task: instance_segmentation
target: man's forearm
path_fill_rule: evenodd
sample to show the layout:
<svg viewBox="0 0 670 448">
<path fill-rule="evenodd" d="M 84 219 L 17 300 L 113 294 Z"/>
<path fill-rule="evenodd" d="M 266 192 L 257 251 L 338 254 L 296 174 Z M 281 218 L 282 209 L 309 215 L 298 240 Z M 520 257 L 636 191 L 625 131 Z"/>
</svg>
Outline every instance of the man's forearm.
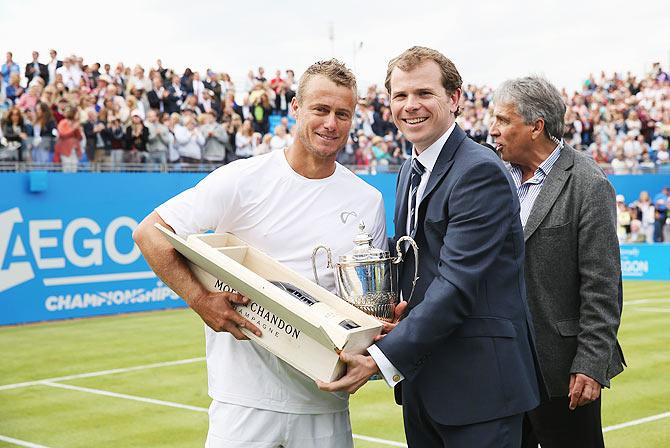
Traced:
<svg viewBox="0 0 670 448">
<path fill-rule="evenodd" d="M 133 237 L 150 267 L 162 281 L 190 305 L 193 300 L 204 295 L 208 292 L 191 271 L 184 257 L 176 251 L 173 247 L 153 225 L 158 223 L 172 230 L 160 217 L 155 211 L 144 219 L 133 233 Z"/>
<path fill-rule="evenodd" d="M 181 256 L 154 226 L 155 222 L 169 228 L 156 212 L 152 212 L 137 228 L 133 233 L 133 237 L 148 263 L 161 280 L 186 301 L 189 306 L 198 314 L 205 324 L 215 331 L 219 332 L 223 331 L 228 332 L 238 340 L 245 340 L 249 337 L 241 331 L 245 328 L 260 337 L 262 333 L 257 327 L 235 311 L 234 304 L 247 304 L 248 300 L 240 295 L 227 292 L 209 292 L 195 276 L 191 271 L 184 257 Z"/>
</svg>

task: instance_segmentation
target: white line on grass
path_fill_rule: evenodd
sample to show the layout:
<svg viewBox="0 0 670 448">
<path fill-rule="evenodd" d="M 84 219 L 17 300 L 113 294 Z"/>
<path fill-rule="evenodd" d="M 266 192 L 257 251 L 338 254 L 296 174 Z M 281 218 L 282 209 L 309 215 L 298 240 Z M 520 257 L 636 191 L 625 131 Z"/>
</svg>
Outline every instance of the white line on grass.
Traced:
<svg viewBox="0 0 670 448">
<path fill-rule="evenodd" d="M 182 409 L 190 410 L 200 412 L 208 412 L 207 408 L 193 406 L 172 402 L 124 394 L 117 393 L 103 390 L 81 387 L 77 386 L 46 381 L 40 382 L 40 384 L 58 388 L 66 389 L 100 395 L 130 400 L 152 404 L 165 406 Z"/>
<path fill-rule="evenodd" d="M 644 304 L 651 303 L 665 303 L 670 302 L 670 298 L 659 298 L 657 299 L 646 299 L 628 300 L 624 301 L 624 307 L 634 305 Z"/>
<path fill-rule="evenodd" d="M 44 382 L 53 382 L 62 381 L 107 375 L 156 368 L 172 366 L 192 363 L 204 361 L 205 357 L 199 357 L 195 358 L 185 359 L 180 360 L 135 366 L 133 367 L 113 369 L 86 373 L 50 378 L 39 380 L 12 384 L 0 385 L 0 391 L 38 385 Z"/>
<path fill-rule="evenodd" d="M 192 406 L 179 403 L 160 400 L 101 390 L 51 382 L 44 381 L 39 384 L 46 385 L 52 387 L 60 388 L 89 393 L 106 396 L 131 400 L 146 403 L 183 409 L 207 413 L 208 408 Z M 670 411 L 663 413 L 615 425 L 609 426 L 603 429 L 604 433 L 628 427 L 642 424 L 670 417 Z M 400 442 L 355 434 L 353 434 L 353 438 L 376 443 L 399 447 L 407 447 L 407 445 Z"/>
<path fill-rule="evenodd" d="M 670 308 L 666 308 L 648 307 L 639 307 L 632 309 L 636 312 L 642 312 L 661 313 L 670 313 Z"/>
<path fill-rule="evenodd" d="M 353 434 L 353 438 L 365 441 L 382 444 L 390 446 L 400 447 L 407 448 L 407 445 L 403 443 L 372 437 Z"/>
<path fill-rule="evenodd" d="M 47 446 L 41 445 L 36 444 L 21 440 L 12 438 L 5 436 L 0 435 L 0 441 L 10 443 L 15 445 L 20 446 L 31 448 L 48 448 Z"/>
<path fill-rule="evenodd" d="M 635 420 L 630 421 L 615 425 L 609 426 L 603 429 L 603 433 L 616 430 L 628 427 L 650 422 L 670 417 L 670 412 L 663 413 Z"/>
<path fill-rule="evenodd" d="M 97 389 L 88 388 L 65 384 L 56 383 L 48 381 L 43 381 L 38 384 L 53 387 L 100 395 L 158 405 L 206 413 L 208 412 L 208 408 L 186 405 L 179 403 L 142 397 L 133 395 L 123 394 Z M 353 434 L 353 438 L 396 447 L 407 447 L 407 445 L 399 442 L 377 438 Z"/>
<path fill-rule="evenodd" d="M 43 385 L 73 390 L 149 403 L 202 412 L 207 412 L 206 408 L 192 406 L 171 402 L 146 398 L 94 389 L 55 383 L 58 381 L 62 381 L 121 373 L 163 367 L 186 364 L 197 362 L 204 361 L 204 357 L 194 358 L 115 369 L 51 378 L 41 380 L 5 385 L 0 386 L 0 391 L 5 390 L 38 385 Z M 663 413 L 638 419 L 604 428 L 602 432 L 607 432 L 654 421 L 670 417 L 670 412 Z M 392 446 L 405 447 L 408 445 L 397 442 L 388 440 L 353 434 L 353 438 Z M 40 448 L 40 445 L 27 444 L 22 446 L 35 447 Z M 649 299 L 640 299 L 639 304 Z M 4 440 L 2 435 L 0 440 Z M 17 441 L 23 443 L 29 443 L 27 442 Z"/>
</svg>

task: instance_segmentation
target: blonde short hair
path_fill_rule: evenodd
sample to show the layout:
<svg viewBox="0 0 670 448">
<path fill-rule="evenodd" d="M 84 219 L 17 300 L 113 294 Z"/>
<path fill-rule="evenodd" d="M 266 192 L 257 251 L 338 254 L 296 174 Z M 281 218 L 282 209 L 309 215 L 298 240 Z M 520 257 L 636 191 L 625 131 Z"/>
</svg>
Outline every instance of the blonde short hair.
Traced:
<svg viewBox="0 0 670 448">
<path fill-rule="evenodd" d="M 329 60 L 319 61 L 313 64 L 304 72 L 299 81 L 296 96 L 297 100 L 300 104 L 305 93 L 306 85 L 311 78 L 318 75 L 323 76 L 337 85 L 352 89 L 355 98 L 357 95 L 357 85 L 355 76 L 351 70 L 343 63 L 334 58 Z"/>
</svg>

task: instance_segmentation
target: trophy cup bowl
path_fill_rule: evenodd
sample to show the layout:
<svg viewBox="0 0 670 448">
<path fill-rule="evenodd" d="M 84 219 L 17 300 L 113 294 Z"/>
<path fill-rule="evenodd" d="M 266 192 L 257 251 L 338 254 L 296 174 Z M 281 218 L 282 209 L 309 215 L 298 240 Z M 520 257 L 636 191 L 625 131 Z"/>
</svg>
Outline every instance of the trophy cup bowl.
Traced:
<svg viewBox="0 0 670 448">
<path fill-rule="evenodd" d="M 396 290 L 397 276 L 397 270 L 391 262 L 339 262 L 335 266 L 338 291 L 340 297 L 368 314 L 384 321 L 391 322 L 393 318 L 393 311 L 398 302 L 398 294 Z"/>
<path fill-rule="evenodd" d="M 382 321 L 391 322 L 394 318 L 394 309 L 400 299 L 397 288 L 398 267 L 403 258 L 401 244 L 407 240 L 414 251 L 414 256 L 418 262 L 418 248 L 413 239 L 408 236 L 401 237 L 396 244 L 397 257 L 391 257 L 389 252 L 372 247 L 372 237 L 364 232 L 365 226 L 362 222 L 359 226 L 360 232 L 353 241 L 355 245 L 352 251 L 340 257 L 338 262 L 333 265 L 331 251 L 327 246 L 317 246 L 312 252 L 312 263 L 315 282 L 319 284 L 316 266 L 316 255 L 321 250 L 325 250 L 327 254 L 328 267 L 334 269 L 338 296 L 368 314 Z M 418 265 L 417 261 L 415 268 L 414 284 L 417 279 Z"/>
</svg>

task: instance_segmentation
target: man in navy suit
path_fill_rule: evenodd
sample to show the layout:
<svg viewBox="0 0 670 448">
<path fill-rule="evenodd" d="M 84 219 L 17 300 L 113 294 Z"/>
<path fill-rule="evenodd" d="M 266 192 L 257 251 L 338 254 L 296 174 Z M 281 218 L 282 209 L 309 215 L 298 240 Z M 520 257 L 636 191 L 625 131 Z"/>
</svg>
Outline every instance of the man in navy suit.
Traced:
<svg viewBox="0 0 670 448">
<path fill-rule="evenodd" d="M 438 51 L 414 46 L 389 62 L 386 81 L 394 123 L 413 145 L 413 158 L 402 166 L 398 181 L 395 215 L 395 238 L 408 234 L 414 237 L 419 249 L 418 279 L 414 285 L 414 263 L 409 252 L 399 277 L 404 302 L 396 308 L 406 315 L 398 324 L 387 326 L 388 333 L 368 349 L 369 355 L 341 355 L 341 359 L 348 364 L 347 375 L 332 383 L 319 383 L 321 389 L 354 392 L 373 374 L 380 372 L 389 385 L 396 386 L 396 398 L 402 400 L 405 429 L 409 447 L 441 447 L 516 447 L 520 445 L 523 413 L 537 406 L 540 398 L 531 323 L 525 297 L 523 232 L 519 218 L 519 204 L 509 173 L 493 152 L 469 139 L 454 120 L 458 114 L 462 80 L 454 64 Z"/>
</svg>

